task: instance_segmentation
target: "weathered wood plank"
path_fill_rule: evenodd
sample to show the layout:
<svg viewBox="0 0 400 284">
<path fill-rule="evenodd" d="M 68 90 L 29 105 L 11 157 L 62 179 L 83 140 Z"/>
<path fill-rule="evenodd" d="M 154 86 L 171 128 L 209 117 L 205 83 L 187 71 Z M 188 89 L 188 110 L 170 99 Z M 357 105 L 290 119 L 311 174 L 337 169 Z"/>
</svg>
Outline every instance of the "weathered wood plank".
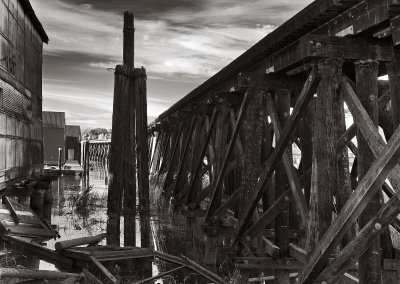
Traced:
<svg viewBox="0 0 400 284">
<path fill-rule="evenodd" d="M 4 200 L 7 207 L 10 213 L 10 214 L 14 221 L 14 223 L 18 225 L 20 223 L 20 219 L 18 215 L 17 214 L 16 210 L 12 204 L 10 200 L 7 196 L 3 196 L 3 200 Z"/>
<path fill-rule="evenodd" d="M 337 186 L 338 167 L 337 160 L 336 142 L 338 137 L 337 124 L 335 120 L 335 113 L 339 107 L 340 87 L 342 72 L 342 60 L 338 59 L 319 60 L 318 65 L 321 75 L 321 81 L 318 87 L 315 110 L 313 117 L 313 158 L 311 182 L 310 209 L 310 215 L 306 245 L 306 250 L 308 254 L 317 246 L 321 238 L 331 225 L 333 208 L 333 195 Z M 328 259 L 324 259 L 324 263 L 318 264 L 322 266 L 327 263 Z"/>
<path fill-rule="evenodd" d="M 93 236 L 78 238 L 61 241 L 56 242 L 55 245 L 55 249 L 58 250 L 62 250 L 73 247 L 87 244 L 91 245 L 93 244 L 97 244 L 103 240 L 106 236 L 106 234 L 101 234 Z"/>
<path fill-rule="evenodd" d="M 39 245 L 35 243 L 31 242 L 31 240 L 27 238 L 18 237 L 14 236 L 3 236 L 3 239 L 8 243 L 17 248 L 24 248 L 38 257 L 48 262 L 58 265 L 62 267 L 69 267 L 69 268 L 73 266 L 74 262 L 73 260 L 64 256 L 60 255 L 54 251 L 47 248 Z"/>
</svg>

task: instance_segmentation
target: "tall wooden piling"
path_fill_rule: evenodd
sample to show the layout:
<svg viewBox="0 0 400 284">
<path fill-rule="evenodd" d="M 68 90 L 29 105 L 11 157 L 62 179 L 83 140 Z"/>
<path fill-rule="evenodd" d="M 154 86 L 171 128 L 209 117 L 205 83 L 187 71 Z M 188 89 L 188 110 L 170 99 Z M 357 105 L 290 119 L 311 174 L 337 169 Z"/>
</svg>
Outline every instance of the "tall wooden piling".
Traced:
<svg viewBox="0 0 400 284">
<path fill-rule="evenodd" d="M 311 181 L 310 210 L 307 241 L 307 250 L 311 252 L 329 227 L 332 221 L 333 203 L 333 194 L 336 188 L 337 165 L 336 142 L 337 138 L 336 123 L 334 119 L 335 107 L 335 102 L 340 93 L 340 88 L 342 73 L 342 61 L 337 59 L 328 59 L 326 60 L 321 60 L 318 65 L 321 75 L 321 82 L 318 88 L 317 93 L 316 104 L 314 116 L 313 139 L 313 160 Z"/>
<path fill-rule="evenodd" d="M 113 109 L 112 130 L 112 135 L 110 151 L 110 164 L 109 169 L 110 177 L 108 187 L 108 198 L 107 213 L 108 217 L 107 226 L 107 244 L 120 246 L 120 211 L 122 203 L 122 178 L 121 174 L 123 165 L 123 161 L 119 158 L 123 156 L 123 131 L 121 126 L 123 118 L 122 115 L 121 103 L 122 99 L 122 82 L 123 84 L 122 65 L 117 65 L 115 72 L 114 95 Z"/>
<path fill-rule="evenodd" d="M 134 86 L 135 86 L 134 93 L 136 105 L 136 131 L 137 155 L 138 171 L 137 175 L 138 183 L 139 206 L 141 233 L 141 246 L 149 248 L 151 243 L 150 212 L 149 189 L 149 152 L 147 140 L 148 139 L 147 122 L 147 89 L 146 82 L 147 78 L 145 69 L 143 67 L 140 69 L 135 69 Z"/>
<path fill-rule="evenodd" d="M 124 246 L 136 246 L 136 181 L 136 151 L 135 147 L 136 143 L 135 139 L 136 125 L 136 108 L 137 104 L 135 94 L 136 90 L 134 72 L 134 17 L 132 12 L 124 12 L 123 49 L 123 61 L 124 83 L 123 87 L 124 97 L 124 120 L 122 127 L 124 132 L 123 139 L 123 153 L 120 157 L 123 162 L 122 174 L 123 176 L 123 204 L 124 226 Z"/>
<path fill-rule="evenodd" d="M 113 130 L 110 153 L 110 173 L 108 205 L 107 243 L 119 245 L 120 231 L 120 220 L 122 205 L 123 203 L 124 223 L 124 246 L 136 246 L 136 181 L 138 187 L 141 224 L 141 247 L 150 247 L 150 215 L 149 192 L 149 151 L 147 125 L 147 101 L 146 72 L 144 68 L 134 68 L 134 17 L 132 12 L 124 12 L 123 66 L 118 65 L 115 72 L 115 82 L 113 116 Z M 137 175 L 136 172 L 136 161 L 137 163 Z"/>
</svg>

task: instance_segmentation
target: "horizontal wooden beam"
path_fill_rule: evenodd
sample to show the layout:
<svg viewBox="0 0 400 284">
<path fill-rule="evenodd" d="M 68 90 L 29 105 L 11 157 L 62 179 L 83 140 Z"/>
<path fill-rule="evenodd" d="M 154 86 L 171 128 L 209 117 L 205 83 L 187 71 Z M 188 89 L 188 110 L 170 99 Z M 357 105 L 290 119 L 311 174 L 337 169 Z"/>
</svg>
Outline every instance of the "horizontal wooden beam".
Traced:
<svg viewBox="0 0 400 284">
<path fill-rule="evenodd" d="M 233 257 L 233 261 L 238 268 L 243 269 L 256 269 L 262 271 L 273 269 L 277 269 L 294 270 L 302 269 L 304 265 L 295 259 L 293 258 L 283 258 L 275 259 L 267 257 Z"/>
<path fill-rule="evenodd" d="M 393 45 L 385 41 L 373 41 L 359 38 L 337 37 L 318 35 L 307 35 L 300 39 L 296 42 L 271 56 L 266 63 L 266 69 L 274 72 L 278 72 L 294 66 L 297 64 L 304 64 L 304 61 L 322 58 L 341 58 L 351 60 L 364 60 L 368 59 L 388 62 L 393 60 Z"/>
</svg>

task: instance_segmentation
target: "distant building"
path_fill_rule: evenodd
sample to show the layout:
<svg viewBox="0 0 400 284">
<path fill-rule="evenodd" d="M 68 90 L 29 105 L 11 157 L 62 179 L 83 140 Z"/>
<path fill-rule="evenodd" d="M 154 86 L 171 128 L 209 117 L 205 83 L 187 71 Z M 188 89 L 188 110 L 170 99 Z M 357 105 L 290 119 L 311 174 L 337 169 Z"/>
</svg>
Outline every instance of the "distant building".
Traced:
<svg viewBox="0 0 400 284">
<path fill-rule="evenodd" d="M 62 150 L 61 155 L 61 164 L 65 163 L 65 144 L 66 140 L 65 131 L 65 112 L 48 112 L 44 111 L 43 114 L 43 145 L 44 151 L 43 155 L 44 159 L 44 164 L 49 165 L 58 165 L 59 148 L 63 149 Z"/>
<path fill-rule="evenodd" d="M 65 159 L 68 160 L 75 160 L 79 161 L 80 159 L 80 153 L 81 131 L 80 126 L 72 125 L 66 125 L 65 128 L 66 143 L 65 146 Z"/>
<path fill-rule="evenodd" d="M 20 0 L 6 1 L 2 0 L 0 4 L 0 190 L 20 180 L 38 176 L 43 170 L 42 118 L 42 60 L 43 42 L 47 43 L 49 39 L 40 22 L 36 16 L 28 0 Z"/>
</svg>

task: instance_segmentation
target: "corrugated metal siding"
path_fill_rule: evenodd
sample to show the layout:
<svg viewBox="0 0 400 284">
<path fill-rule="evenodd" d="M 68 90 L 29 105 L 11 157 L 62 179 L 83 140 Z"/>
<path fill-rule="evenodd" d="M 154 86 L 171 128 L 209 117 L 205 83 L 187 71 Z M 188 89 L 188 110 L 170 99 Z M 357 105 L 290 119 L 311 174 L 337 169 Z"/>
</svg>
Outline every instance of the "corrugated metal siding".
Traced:
<svg viewBox="0 0 400 284">
<path fill-rule="evenodd" d="M 0 80 L 0 87 L 3 92 L 3 103 L 2 103 L 4 110 L 20 117 L 24 119 L 30 120 L 32 117 L 32 104 L 31 100 L 24 95 L 9 84 L 5 82 Z"/>
</svg>

